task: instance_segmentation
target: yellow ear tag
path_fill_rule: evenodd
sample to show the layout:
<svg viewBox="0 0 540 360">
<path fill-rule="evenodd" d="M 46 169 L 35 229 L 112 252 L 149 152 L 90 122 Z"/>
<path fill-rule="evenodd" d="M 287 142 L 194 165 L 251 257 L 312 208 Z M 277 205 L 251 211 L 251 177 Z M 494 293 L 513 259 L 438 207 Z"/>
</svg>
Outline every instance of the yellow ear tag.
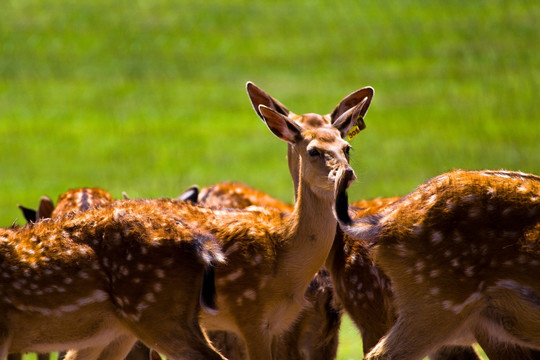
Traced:
<svg viewBox="0 0 540 360">
<path fill-rule="evenodd" d="M 349 141 L 356 136 L 359 132 L 365 128 L 365 125 L 364 120 L 362 115 L 359 115 L 358 119 L 348 132 L 347 135 L 347 137 Z"/>
</svg>

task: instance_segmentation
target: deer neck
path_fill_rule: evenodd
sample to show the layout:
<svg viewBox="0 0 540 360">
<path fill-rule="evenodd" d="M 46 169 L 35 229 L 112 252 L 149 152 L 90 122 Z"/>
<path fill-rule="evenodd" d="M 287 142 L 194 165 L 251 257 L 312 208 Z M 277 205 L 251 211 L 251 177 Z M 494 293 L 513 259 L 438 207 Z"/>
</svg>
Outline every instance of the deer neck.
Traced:
<svg viewBox="0 0 540 360">
<path fill-rule="evenodd" d="M 287 157 L 289 170 L 292 178 L 294 187 L 294 191 L 295 201 L 298 197 L 299 177 L 299 157 L 296 151 L 291 144 L 287 144 Z"/>
<path fill-rule="evenodd" d="M 304 180 L 299 179 L 298 195 L 294 210 L 290 217 L 291 240 L 288 245 L 288 250 L 284 259 L 288 271 L 293 274 L 304 277 L 308 283 L 313 276 L 324 263 L 327 257 L 334 240 L 337 224 L 337 222 L 332 212 L 333 199 L 334 195 L 332 191 L 323 192 L 312 190 Z"/>
</svg>

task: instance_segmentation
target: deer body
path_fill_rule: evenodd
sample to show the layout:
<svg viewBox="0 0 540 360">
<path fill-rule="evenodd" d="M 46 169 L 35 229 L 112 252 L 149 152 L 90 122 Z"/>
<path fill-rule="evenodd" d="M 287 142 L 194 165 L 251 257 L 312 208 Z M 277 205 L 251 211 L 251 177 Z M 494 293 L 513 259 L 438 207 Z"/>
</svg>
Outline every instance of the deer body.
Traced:
<svg viewBox="0 0 540 360">
<path fill-rule="evenodd" d="M 46 196 L 42 196 L 37 210 L 29 209 L 19 205 L 28 222 L 34 222 L 48 218 L 56 218 L 77 211 L 83 211 L 108 205 L 115 201 L 113 196 L 108 192 L 100 188 L 82 187 L 78 188 L 70 189 L 59 196 L 56 207 L 51 199 Z M 126 357 L 127 360 L 133 360 L 148 359 L 149 355 L 149 349 L 141 343 L 137 343 L 132 349 Z M 10 354 L 9 360 L 19 360 L 22 356 L 19 354 Z M 38 358 L 45 360 L 49 359 L 49 354 L 38 354 Z M 58 356 L 59 359 L 63 359 L 67 353 L 61 352 Z"/>
<path fill-rule="evenodd" d="M 173 358 L 188 356 L 201 359 L 222 358 L 208 343 L 198 323 L 199 301 L 204 275 L 213 265 L 223 260 L 223 256 L 217 244 L 211 236 L 186 227 L 177 222 L 173 214 L 161 212 L 144 202 L 126 202 L 112 206 L 41 221 L 24 227 L 0 230 L 0 271 L 3 280 L 0 284 L 1 301 L 0 306 L 0 357 L 4 358 L 7 353 L 34 351 L 45 352 L 68 349 L 76 349 L 68 354 L 68 358 L 101 358 L 121 359 L 128 353 L 137 338 Z M 211 304 L 207 309 L 213 312 Z"/>
<path fill-rule="evenodd" d="M 533 358 L 529 349 L 540 349 L 540 283 L 538 277 L 540 269 L 540 177 L 516 172 L 502 171 L 455 171 L 437 176 L 375 216 L 358 218 L 351 226 L 343 226 L 344 230 L 353 237 L 374 244 L 376 261 L 392 281 L 398 320 L 389 332 L 368 355 L 367 359 L 418 359 L 444 344 L 469 343 L 477 339 L 490 358 Z M 347 210 L 340 206 L 336 212 L 344 224 L 349 223 Z"/>
</svg>

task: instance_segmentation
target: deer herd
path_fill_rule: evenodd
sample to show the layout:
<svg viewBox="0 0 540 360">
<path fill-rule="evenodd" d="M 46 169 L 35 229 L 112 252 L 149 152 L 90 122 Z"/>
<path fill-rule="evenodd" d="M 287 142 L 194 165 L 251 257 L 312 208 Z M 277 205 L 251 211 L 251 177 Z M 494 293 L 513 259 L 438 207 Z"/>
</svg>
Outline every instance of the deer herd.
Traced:
<svg viewBox="0 0 540 360">
<path fill-rule="evenodd" d="M 337 357 L 338 337 L 342 314 L 347 312 L 361 334 L 366 359 L 481 359 L 472 344 L 478 343 L 490 359 L 540 359 L 540 176 L 503 170 L 450 171 L 425 182 L 407 196 L 358 201 L 349 206 L 347 190 L 356 177 L 349 163 L 350 146 L 346 139 L 364 128 L 364 120 L 374 92 L 369 86 L 346 96 L 329 115 L 296 114 L 249 81 L 246 89 L 255 112 L 275 136 L 287 143 L 288 164 L 294 186 L 295 202 L 290 205 L 241 183 L 221 183 L 205 188 L 191 187 L 176 199 L 116 199 L 100 188 L 77 188 L 60 195 L 56 205 L 44 196 L 35 210 L 20 206 L 28 223 L 0 229 L 0 359 L 14 359 L 27 352 L 38 352 L 43 359 L 51 352 L 68 351 L 60 356 L 70 360 L 160 359 L 160 355 L 170 359 L 333 359 Z"/>
</svg>

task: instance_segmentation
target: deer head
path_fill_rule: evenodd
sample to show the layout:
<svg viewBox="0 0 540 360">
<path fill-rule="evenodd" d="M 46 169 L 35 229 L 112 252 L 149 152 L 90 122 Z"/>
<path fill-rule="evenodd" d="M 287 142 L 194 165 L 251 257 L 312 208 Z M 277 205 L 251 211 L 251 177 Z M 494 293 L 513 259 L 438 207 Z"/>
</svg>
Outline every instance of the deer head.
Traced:
<svg viewBox="0 0 540 360">
<path fill-rule="evenodd" d="M 253 107 L 258 116 L 264 120 L 264 116 L 260 110 L 261 105 L 271 109 L 307 129 L 326 127 L 330 125 L 339 130 L 342 138 L 346 137 L 351 128 L 355 127 L 356 132 L 363 130 L 366 127 L 363 119 L 367 112 L 374 93 L 373 87 L 365 87 L 354 92 L 345 97 L 334 109 L 330 114 L 322 115 L 311 113 L 300 115 L 293 113 L 277 100 L 251 82 L 247 83 L 247 91 Z M 293 147 L 289 145 L 287 155 L 289 168 L 296 191 L 298 187 L 299 165 L 299 159 L 298 154 Z"/>
<path fill-rule="evenodd" d="M 91 208 L 106 205 L 114 201 L 112 195 L 103 189 L 84 187 L 71 189 L 60 195 L 58 199 L 56 209 L 53 202 L 48 196 L 41 196 L 37 211 L 20 205 L 17 205 L 22 212 L 27 222 L 35 222 L 43 219 L 55 217 L 66 214 L 72 211 L 85 211 Z"/>
</svg>

